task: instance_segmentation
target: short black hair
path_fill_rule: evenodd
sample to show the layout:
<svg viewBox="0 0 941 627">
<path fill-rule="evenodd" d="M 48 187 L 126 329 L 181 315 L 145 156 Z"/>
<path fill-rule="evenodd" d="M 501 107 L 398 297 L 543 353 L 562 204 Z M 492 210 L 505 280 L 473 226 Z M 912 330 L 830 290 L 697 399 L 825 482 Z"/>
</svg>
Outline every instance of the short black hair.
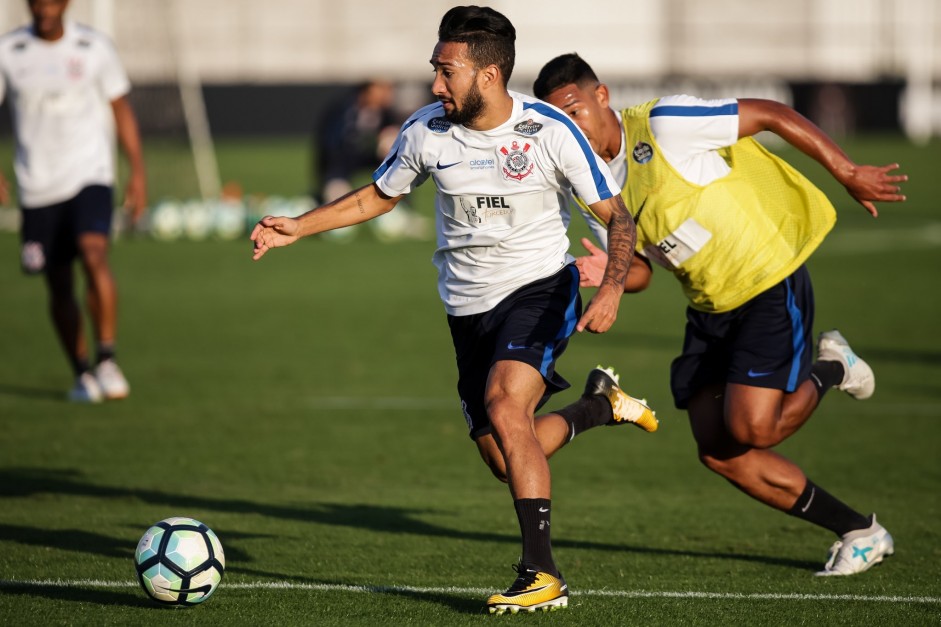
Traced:
<svg viewBox="0 0 941 627">
<path fill-rule="evenodd" d="M 468 47 L 468 55 L 478 69 L 493 64 L 500 69 L 505 85 L 509 81 L 515 62 L 515 29 L 512 24 L 505 16 L 491 8 L 471 5 L 453 7 L 442 17 L 438 32 L 438 42 L 466 43 Z"/>
<path fill-rule="evenodd" d="M 591 67 L 576 53 L 569 53 L 557 57 L 546 63 L 540 71 L 533 85 L 534 95 L 540 99 L 544 99 L 555 90 L 566 85 L 573 84 L 584 87 L 587 83 L 595 86 L 600 82 Z"/>
</svg>

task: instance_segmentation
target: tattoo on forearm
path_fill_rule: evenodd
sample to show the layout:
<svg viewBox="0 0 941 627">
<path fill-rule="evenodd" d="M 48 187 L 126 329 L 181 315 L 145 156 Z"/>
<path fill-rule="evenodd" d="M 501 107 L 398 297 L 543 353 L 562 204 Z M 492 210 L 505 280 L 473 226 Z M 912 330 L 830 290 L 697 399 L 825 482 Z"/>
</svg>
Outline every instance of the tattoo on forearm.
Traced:
<svg viewBox="0 0 941 627">
<path fill-rule="evenodd" d="M 636 226 L 629 212 L 620 202 L 620 210 L 612 212 L 611 220 L 608 226 L 608 261 L 602 281 L 602 285 L 607 284 L 622 290 L 633 259 L 636 242 Z"/>
<path fill-rule="evenodd" d="M 366 209 L 365 208 L 364 203 L 358 190 L 354 194 L 359 212 L 362 215 L 366 213 Z"/>
</svg>

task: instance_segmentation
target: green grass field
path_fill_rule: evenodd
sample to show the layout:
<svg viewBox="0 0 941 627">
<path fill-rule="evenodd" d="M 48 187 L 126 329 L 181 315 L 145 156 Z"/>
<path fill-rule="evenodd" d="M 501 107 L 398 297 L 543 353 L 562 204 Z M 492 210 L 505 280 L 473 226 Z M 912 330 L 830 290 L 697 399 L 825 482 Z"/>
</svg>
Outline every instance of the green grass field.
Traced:
<svg viewBox="0 0 941 627">
<path fill-rule="evenodd" d="M 555 556 L 572 589 L 569 610 L 546 615 L 490 617 L 482 607 L 487 594 L 510 584 L 519 553 L 518 528 L 507 488 L 493 480 L 471 444 L 456 400 L 452 347 L 436 290 L 430 242 L 379 244 L 367 235 L 345 245 L 315 238 L 251 263 L 248 240 L 162 243 L 142 238 L 119 239 L 112 254 L 121 291 L 120 360 L 134 387 L 129 400 L 79 407 L 62 401 L 71 378 L 46 316 L 43 283 L 19 275 L 17 236 L 0 235 L 0 625 L 338 624 L 478 625 L 493 622 L 574 625 L 924 625 L 941 623 L 941 311 L 937 272 L 941 266 L 940 145 L 914 148 L 895 138 L 870 138 L 848 143 L 848 152 L 861 161 L 900 161 L 912 178 L 907 205 L 885 207 L 875 222 L 809 165 L 806 170 L 831 193 L 841 214 L 836 230 L 810 262 L 818 301 L 817 330 L 838 326 L 876 370 L 878 385 L 874 398 L 861 403 L 833 391 L 806 427 L 779 448 L 821 485 L 864 512 L 875 511 L 896 539 L 896 555 L 868 573 L 852 578 L 814 578 L 834 538 L 827 532 L 756 504 L 699 465 L 685 415 L 671 408 L 667 370 L 681 343 L 685 306 L 675 279 L 659 270 L 648 293 L 625 297 L 616 328 L 604 336 L 577 336 L 559 366 L 578 389 L 587 370 L 599 362 L 616 366 L 628 391 L 649 398 L 662 422 L 655 435 L 627 427 L 597 429 L 578 438 L 552 460 Z M 228 569 L 221 587 L 203 607 L 170 610 L 148 601 L 134 580 L 132 557 L 139 536 L 154 522 L 174 515 L 193 516 L 216 530 L 225 548 Z M 223 179 L 239 179 L 248 193 L 306 192 L 303 145 L 273 141 L 222 146 Z M 152 190 L 184 195 L 160 176 L 152 153 Z M 575 399 L 575 389 L 557 397 L 558 405 Z"/>
</svg>

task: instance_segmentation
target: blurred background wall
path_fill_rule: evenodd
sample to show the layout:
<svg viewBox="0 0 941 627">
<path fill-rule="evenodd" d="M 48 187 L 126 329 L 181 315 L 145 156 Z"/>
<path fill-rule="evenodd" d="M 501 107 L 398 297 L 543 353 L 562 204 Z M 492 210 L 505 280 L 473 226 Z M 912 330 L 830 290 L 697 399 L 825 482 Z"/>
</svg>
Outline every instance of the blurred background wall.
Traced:
<svg viewBox="0 0 941 627">
<path fill-rule="evenodd" d="M 834 133 L 900 128 L 919 141 L 941 133 L 941 8 L 939 0 L 606 0 L 575 3 L 563 0 L 526 3 L 498 0 L 489 4 L 509 16 L 518 30 L 517 64 L 511 87 L 528 92 L 540 66 L 555 55 L 577 50 L 614 89 L 615 106 L 626 105 L 665 93 L 684 92 L 702 96 L 766 96 L 787 101 Z M 135 85 L 135 102 L 145 133 L 165 131 L 185 125 L 180 85 L 193 87 L 213 134 L 278 134 L 307 131 L 331 93 L 346 85 L 377 76 L 397 81 L 401 108 L 410 109 L 427 101 L 431 72 L 428 62 L 440 17 L 454 3 L 429 0 L 390 2 L 365 0 L 72 0 L 69 16 L 111 34 Z M 26 0 L 4 0 L 0 5 L 0 30 L 6 31 L 27 21 Z"/>
</svg>

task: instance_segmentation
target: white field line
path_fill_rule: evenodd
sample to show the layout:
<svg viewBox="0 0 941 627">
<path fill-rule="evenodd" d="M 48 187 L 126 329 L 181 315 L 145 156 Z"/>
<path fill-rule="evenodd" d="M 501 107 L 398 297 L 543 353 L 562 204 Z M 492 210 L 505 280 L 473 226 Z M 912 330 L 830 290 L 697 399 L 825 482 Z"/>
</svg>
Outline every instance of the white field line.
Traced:
<svg viewBox="0 0 941 627">
<path fill-rule="evenodd" d="M 738 593 L 693 591 L 595 590 L 575 590 L 574 596 L 625 598 L 664 598 L 687 599 L 831 601 L 851 601 L 864 602 L 941 604 L 941 597 L 839 594 L 771 593 Z M 222 583 L 220 587 L 237 590 L 309 591 L 322 592 L 450 594 L 462 596 L 486 596 L 494 590 L 479 588 L 391 586 L 383 586 L 266 581 Z M 129 588 L 138 586 L 137 581 L 73 580 L 0 580 L 0 588 Z"/>
</svg>

